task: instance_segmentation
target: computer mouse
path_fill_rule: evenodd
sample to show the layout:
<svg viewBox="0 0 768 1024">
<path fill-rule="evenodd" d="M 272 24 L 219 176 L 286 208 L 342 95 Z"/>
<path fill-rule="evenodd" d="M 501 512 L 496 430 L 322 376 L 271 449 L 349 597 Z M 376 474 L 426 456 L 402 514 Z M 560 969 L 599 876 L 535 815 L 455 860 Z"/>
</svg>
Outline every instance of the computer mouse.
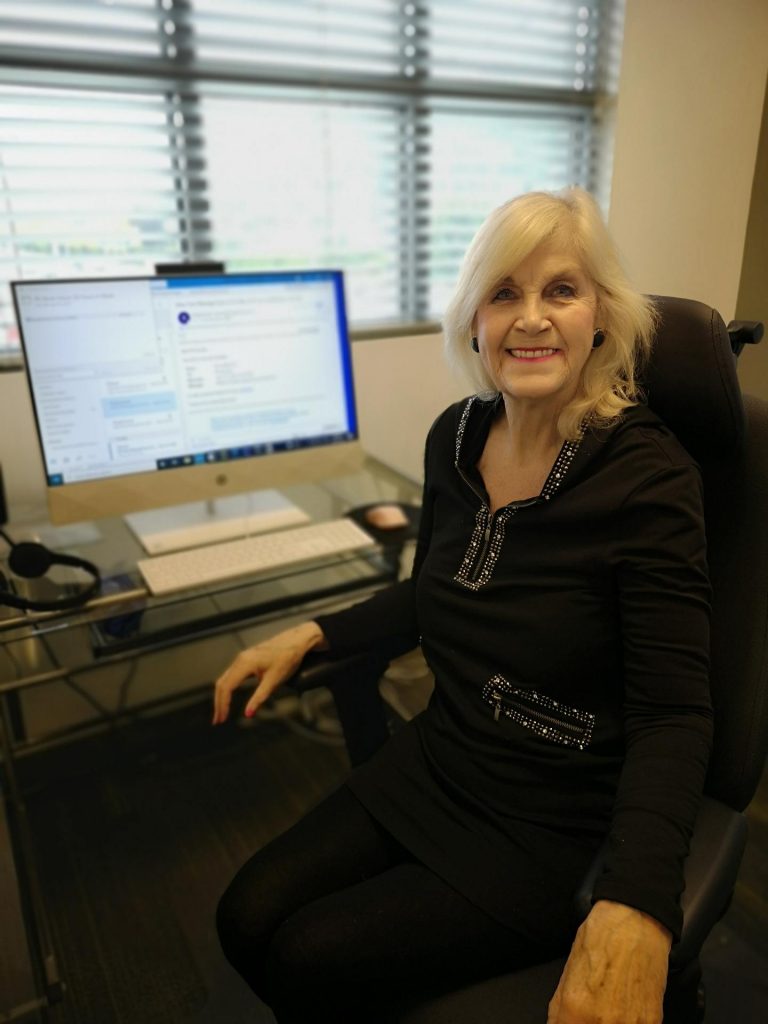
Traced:
<svg viewBox="0 0 768 1024">
<path fill-rule="evenodd" d="M 372 506 L 364 512 L 364 521 L 378 530 L 389 530 L 400 529 L 410 524 L 409 518 L 401 506 L 393 503 L 386 503 Z"/>
</svg>

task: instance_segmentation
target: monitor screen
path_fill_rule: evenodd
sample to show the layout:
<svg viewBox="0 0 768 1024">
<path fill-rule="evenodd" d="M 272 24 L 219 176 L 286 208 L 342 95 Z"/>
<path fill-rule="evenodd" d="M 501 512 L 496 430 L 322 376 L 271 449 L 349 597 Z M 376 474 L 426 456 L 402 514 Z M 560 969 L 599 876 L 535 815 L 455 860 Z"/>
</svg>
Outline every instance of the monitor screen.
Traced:
<svg viewBox="0 0 768 1024">
<path fill-rule="evenodd" d="M 46 475 L 52 520 L 62 522 L 197 500 L 326 475 L 344 462 L 344 450 L 356 445 L 358 434 L 342 275 L 340 271 L 319 271 L 157 276 L 137 278 L 14 282 L 13 293 Z"/>
</svg>

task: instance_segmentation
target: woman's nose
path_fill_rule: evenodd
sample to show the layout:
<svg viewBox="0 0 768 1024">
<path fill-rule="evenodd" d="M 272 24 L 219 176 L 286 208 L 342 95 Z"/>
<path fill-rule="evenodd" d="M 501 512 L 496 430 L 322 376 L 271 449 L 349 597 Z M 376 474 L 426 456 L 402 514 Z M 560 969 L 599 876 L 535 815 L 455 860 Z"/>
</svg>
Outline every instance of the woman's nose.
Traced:
<svg viewBox="0 0 768 1024">
<path fill-rule="evenodd" d="M 527 333 L 537 333 L 549 326 L 544 303 L 540 295 L 526 295 L 521 298 L 518 318 L 515 326 Z"/>
</svg>

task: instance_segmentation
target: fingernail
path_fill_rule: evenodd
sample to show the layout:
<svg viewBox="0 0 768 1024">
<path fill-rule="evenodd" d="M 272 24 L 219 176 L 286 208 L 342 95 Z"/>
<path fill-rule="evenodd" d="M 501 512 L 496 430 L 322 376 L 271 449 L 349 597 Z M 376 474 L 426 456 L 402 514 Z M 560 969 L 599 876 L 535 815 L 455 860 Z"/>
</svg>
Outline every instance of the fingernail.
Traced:
<svg viewBox="0 0 768 1024">
<path fill-rule="evenodd" d="M 254 709 L 250 708 L 246 708 L 245 712 L 245 717 L 249 718 L 253 717 L 254 713 Z"/>
</svg>

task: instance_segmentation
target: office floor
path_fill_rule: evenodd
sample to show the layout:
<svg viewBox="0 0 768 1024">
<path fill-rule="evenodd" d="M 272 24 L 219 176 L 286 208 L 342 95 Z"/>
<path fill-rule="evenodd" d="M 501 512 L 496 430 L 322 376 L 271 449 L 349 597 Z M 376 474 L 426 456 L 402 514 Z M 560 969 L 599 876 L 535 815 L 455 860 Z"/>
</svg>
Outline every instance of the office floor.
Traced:
<svg viewBox="0 0 768 1024">
<path fill-rule="evenodd" d="M 25 760 L 22 773 L 61 970 L 69 988 L 64 1002 L 51 1015 L 52 1024 L 268 1024 L 273 1016 L 259 1005 L 222 958 L 211 926 L 217 895 L 247 854 L 291 823 L 342 779 L 348 769 L 342 748 L 299 736 L 282 722 L 261 722 L 249 729 L 209 729 L 207 702 Z M 764 1024 L 768 1002 L 768 773 L 750 812 L 751 838 L 733 905 L 708 942 L 704 959 L 708 986 L 707 1024 Z"/>
</svg>

